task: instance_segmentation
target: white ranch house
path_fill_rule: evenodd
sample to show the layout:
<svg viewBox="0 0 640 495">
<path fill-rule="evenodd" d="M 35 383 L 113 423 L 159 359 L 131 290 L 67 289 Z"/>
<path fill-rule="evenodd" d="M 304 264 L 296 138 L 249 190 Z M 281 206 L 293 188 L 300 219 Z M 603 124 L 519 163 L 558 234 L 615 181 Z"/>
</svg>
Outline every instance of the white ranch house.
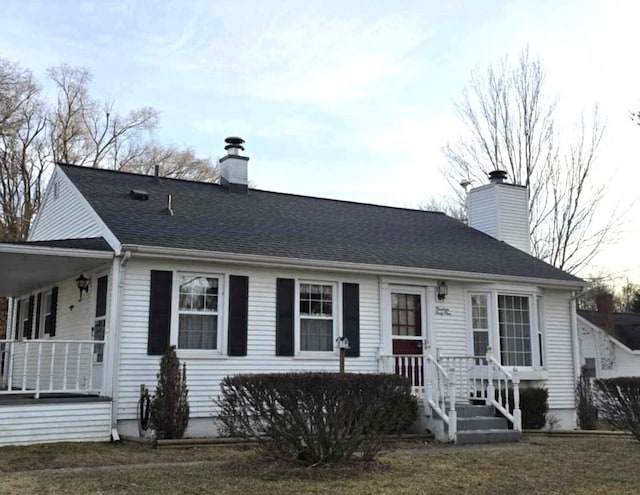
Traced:
<svg viewBox="0 0 640 495">
<path fill-rule="evenodd" d="M 506 401 L 506 390 L 541 384 L 549 389 L 549 407 L 562 428 L 575 428 L 574 386 L 580 364 L 576 325 L 575 296 L 585 283 L 529 255 L 526 189 L 506 183 L 501 172 L 494 173 L 490 183 L 469 191 L 469 226 L 444 214 L 275 193 L 248 188 L 247 158 L 239 138 L 229 138 L 221 165 L 221 184 L 200 183 L 57 164 L 27 242 L 0 244 L 0 295 L 11 297 L 7 339 L 1 342 L 0 445 L 58 441 L 107 441 L 114 435 L 138 435 L 136 412 L 142 383 L 153 392 L 161 353 L 172 343 L 187 366 L 191 416 L 187 436 L 216 435 L 215 408 L 211 398 L 218 394 L 220 381 L 226 374 L 307 370 L 339 370 L 337 337 L 349 338 L 346 371 L 399 373 L 410 378 L 423 405 L 421 428 L 429 428 L 441 438 L 460 442 L 517 438 L 521 427 L 520 410 Z M 507 419 L 493 417 L 497 407 Z"/>
</svg>

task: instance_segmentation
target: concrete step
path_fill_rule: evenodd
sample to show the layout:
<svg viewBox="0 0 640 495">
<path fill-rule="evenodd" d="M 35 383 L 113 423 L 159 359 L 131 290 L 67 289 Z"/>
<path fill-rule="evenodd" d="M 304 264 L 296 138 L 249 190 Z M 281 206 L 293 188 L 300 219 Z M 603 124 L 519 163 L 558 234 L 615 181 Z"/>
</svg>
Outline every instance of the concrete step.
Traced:
<svg viewBox="0 0 640 495">
<path fill-rule="evenodd" d="M 483 430 L 508 430 L 508 421 L 502 417 L 483 417 L 479 416 L 477 417 L 459 417 L 457 421 L 457 427 L 458 431 Z"/>
<path fill-rule="evenodd" d="M 469 404 L 461 405 L 456 405 L 457 414 L 458 418 L 480 417 L 493 417 L 495 413 L 494 407 L 490 405 L 467 405 Z"/>
<path fill-rule="evenodd" d="M 490 429 L 486 430 L 458 431 L 456 435 L 456 439 L 455 443 L 459 445 L 484 444 L 489 443 L 512 443 L 520 441 L 522 433 L 514 430 L 506 430 L 500 429 L 496 430 Z"/>
</svg>

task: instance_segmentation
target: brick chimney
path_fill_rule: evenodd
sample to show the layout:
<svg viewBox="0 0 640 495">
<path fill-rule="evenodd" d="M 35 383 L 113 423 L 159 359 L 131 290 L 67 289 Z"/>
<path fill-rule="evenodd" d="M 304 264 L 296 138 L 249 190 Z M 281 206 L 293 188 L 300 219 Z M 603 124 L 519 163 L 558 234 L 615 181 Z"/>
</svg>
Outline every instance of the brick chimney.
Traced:
<svg viewBox="0 0 640 495">
<path fill-rule="evenodd" d="M 529 254 L 530 252 L 529 199 L 527 187 L 506 182 L 508 172 L 501 170 L 495 170 L 489 173 L 489 184 L 471 189 L 468 194 L 468 225 Z"/>
<path fill-rule="evenodd" d="M 596 295 L 596 305 L 600 327 L 608 333 L 612 335 L 613 329 L 614 298 L 612 294 L 607 292 L 601 292 Z"/>
<path fill-rule="evenodd" d="M 241 138 L 237 137 L 229 137 L 225 139 L 226 146 L 225 147 L 227 154 L 219 159 L 220 179 L 221 185 L 227 186 L 230 192 L 247 193 L 248 187 L 248 164 L 249 158 L 242 155 L 245 141 Z"/>
</svg>

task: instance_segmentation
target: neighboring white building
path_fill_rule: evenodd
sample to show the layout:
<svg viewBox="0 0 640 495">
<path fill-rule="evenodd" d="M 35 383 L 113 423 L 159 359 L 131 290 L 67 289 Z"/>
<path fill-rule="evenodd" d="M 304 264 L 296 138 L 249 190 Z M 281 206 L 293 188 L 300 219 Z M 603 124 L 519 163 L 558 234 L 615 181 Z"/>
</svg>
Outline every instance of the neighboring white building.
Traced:
<svg viewBox="0 0 640 495">
<path fill-rule="evenodd" d="M 574 296 L 586 283 L 528 255 L 526 191 L 494 175 L 491 184 L 481 187 L 481 221 L 476 223 L 474 190 L 470 194 L 470 227 L 444 214 L 260 191 L 247 187 L 247 161 L 241 139 L 229 138 L 223 160 L 221 184 L 200 183 L 58 164 L 27 242 L 0 245 L 0 294 L 10 296 L 9 332 L 2 346 L 4 392 L 0 390 L 0 425 L 0 444 L 69 440 L 108 440 L 112 434 L 138 435 L 136 413 L 141 384 L 154 391 L 160 355 L 170 343 L 177 346 L 179 358 L 187 364 L 191 419 L 187 435 L 215 434 L 215 399 L 223 376 L 234 373 L 338 369 L 338 336 L 350 339 L 345 368 L 350 372 L 389 372 L 411 377 L 415 393 L 424 399 L 424 426 L 458 441 L 478 430 L 493 429 L 494 419 L 469 423 L 463 405 L 479 401 L 500 409 L 518 430 L 520 411 L 494 398 L 494 389 L 543 384 L 549 391 L 550 411 L 566 429 L 575 427 L 574 387 L 579 366 Z M 493 348 L 489 363 L 482 358 Z"/>
<path fill-rule="evenodd" d="M 586 366 L 588 375 L 593 378 L 610 378 L 626 376 L 640 376 L 640 314 L 626 313 L 613 313 L 605 314 L 601 311 L 578 311 L 578 332 L 580 345 L 581 365 Z"/>
</svg>

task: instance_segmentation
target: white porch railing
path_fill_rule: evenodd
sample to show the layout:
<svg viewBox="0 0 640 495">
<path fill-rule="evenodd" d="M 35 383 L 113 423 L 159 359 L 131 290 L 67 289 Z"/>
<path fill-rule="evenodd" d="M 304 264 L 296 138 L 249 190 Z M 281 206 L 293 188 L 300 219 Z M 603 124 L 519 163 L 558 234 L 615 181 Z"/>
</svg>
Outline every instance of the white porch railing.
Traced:
<svg viewBox="0 0 640 495">
<path fill-rule="evenodd" d="M 0 395 L 33 393 L 35 398 L 39 398 L 41 393 L 91 393 L 100 391 L 93 389 L 94 353 L 104 345 L 104 341 L 78 340 L 0 340 L 0 366 L 2 381 Z"/>
<path fill-rule="evenodd" d="M 494 356 L 490 347 L 485 356 L 434 356 L 431 352 L 431 347 L 427 342 L 424 355 L 403 355 L 381 356 L 380 372 L 393 373 L 410 379 L 413 393 L 424 400 L 425 410 L 433 410 L 448 426 L 448 437 L 454 441 L 457 429 L 457 419 L 456 402 L 468 404 L 472 401 L 479 401 L 493 406 L 513 424 L 513 428 L 518 431 L 522 431 L 519 390 L 520 382 L 516 368 L 509 372 Z"/>
</svg>

